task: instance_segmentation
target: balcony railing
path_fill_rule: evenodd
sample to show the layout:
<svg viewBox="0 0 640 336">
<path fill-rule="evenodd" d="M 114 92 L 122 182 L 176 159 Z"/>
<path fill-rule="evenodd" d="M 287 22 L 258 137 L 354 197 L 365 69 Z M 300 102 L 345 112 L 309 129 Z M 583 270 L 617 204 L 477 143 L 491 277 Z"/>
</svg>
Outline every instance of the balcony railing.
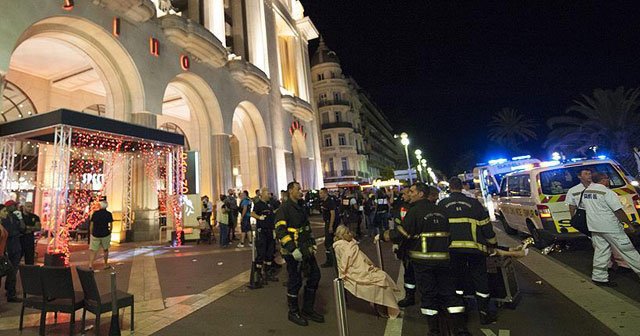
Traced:
<svg viewBox="0 0 640 336">
<path fill-rule="evenodd" d="M 350 102 L 346 100 L 320 100 L 318 103 L 318 107 L 333 106 L 333 105 L 350 106 Z"/>
<path fill-rule="evenodd" d="M 332 123 L 325 123 L 321 125 L 321 128 L 322 130 L 335 128 L 352 128 L 352 123 L 348 122 L 334 122 Z"/>
<path fill-rule="evenodd" d="M 324 174 L 324 176 L 328 178 L 329 177 L 338 177 L 337 171 L 325 171 Z"/>
<path fill-rule="evenodd" d="M 344 176 L 357 176 L 357 172 L 354 170 L 341 170 L 341 175 Z"/>
</svg>

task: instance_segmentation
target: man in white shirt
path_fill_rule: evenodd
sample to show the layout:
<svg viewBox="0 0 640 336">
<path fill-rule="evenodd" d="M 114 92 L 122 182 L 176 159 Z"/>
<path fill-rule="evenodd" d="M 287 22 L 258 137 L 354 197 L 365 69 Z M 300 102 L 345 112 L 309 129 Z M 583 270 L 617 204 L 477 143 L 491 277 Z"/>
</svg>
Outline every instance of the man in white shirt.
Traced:
<svg viewBox="0 0 640 336">
<path fill-rule="evenodd" d="M 592 173 L 590 169 L 586 168 L 580 171 L 578 178 L 581 183 L 569 189 L 566 195 L 566 203 L 569 207 L 570 213 L 572 218 L 574 216 L 577 209 L 585 209 L 579 204 L 580 200 L 580 196 L 583 191 L 592 183 Z"/>
<path fill-rule="evenodd" d="M 617 285 L 608 279 L 607 265 L 611 256 L 612 248 L 618 251 L 633 271 L 640 276 L 640 255 L 624 231 L 623 224 L 629 225 L 630 230 L 634 231 L 638 229 L 638 224 L 630 221 L 617 194 L 609 189 L 609 177 L 602 173 L 593 173 L 592 178 L 593 182 L 585 189 L 582 204 L 586 212 L 587 220 L 587 225 L 592 234 L 592 242 L 594 249 L 592 280 L 596 285 L 613 287 Z"/>
</svg>

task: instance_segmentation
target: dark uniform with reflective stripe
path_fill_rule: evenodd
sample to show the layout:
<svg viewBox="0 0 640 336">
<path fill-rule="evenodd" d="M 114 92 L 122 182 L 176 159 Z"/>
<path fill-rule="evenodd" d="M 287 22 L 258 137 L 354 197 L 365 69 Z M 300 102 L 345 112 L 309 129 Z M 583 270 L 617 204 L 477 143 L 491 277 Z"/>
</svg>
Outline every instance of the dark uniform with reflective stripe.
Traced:
<svg viewBox="0 0 640 336">
<path fill-rule="evenodd" d="M 281 247 L 281 253 L 286 261 L 288 275 L 287 292 L 290 314 L 294 313 L 298 314 L 298 293 L 302 285 L 303 277 L 303 272 L 307 279 L 304 294 L 304 303 L 303 312 L 313 310 L 315 295 L 321 276 L 320 270 L 315 258 L 316 243 L 312 233 L 310 223 L 306 211 L 304 207 L 294 202 L 289 197 L 281 206 L 276 213 L 275 224 L 276 238 L 280 241 Z M 291 255 L 297 248 L 302 252 L 303 260 L 299 262 Z"/>
<path fill-rule="evenodd" d="M 399 244 L 396 254 L 398 259 L 402 261 L 404 269 L 403 277 L 405 290 L 405 297 L 397 303 L 401 307 L 406 307 L 415 304 L 415 296 L 416 286 L 415 273 L 408 254 L 408 246 L 410 242 L 408 239 Z M 394 203 L 394 223 L 396 227 L 401 226 L 408 210 L 411 207 L 411 203 L 400 200 L 395 202 Z"/>
<path fill-rule="evenodd" d="M 489 311 L 489 288 L 486 261 L 487 252 L 489 247 L 493 247 L 497 244 L 495 233 L 490 221 L 488 212 L 477 199 L 468 197 L 460 192 L 452 192 L 449 197 L 442 200 L 439 205 L 444 208 L 446 213 L 449 218 L 451 237 L 450 249 L 451 255 L 451 265 L 455 279 L 456 291 L 459 295 L 463 295 L 469 278 L 475 290 L 475 294 L 478 300 L 481 322 L 490 323 L 494 318 Z"/>
<path fill-rule="evenodd" d="M 390 238 L 394 242 L 407 244 L 408 254 L 414 269 L 418 287 L 421 292 L 421 312 L 428 317 L 429 326 L 430 330 L 436 330 L 438 327 L 437 314 L 446 307 L 450 315 L 454 319 L 453 328 L 462 335 L 466 330 L 463 315 L 465 308 L 461 297 L 455 295 L 455 288 L 453 284 L 449 262 L 449 223 L 443 209 L 425 199 L 421 199 L 413 204 L 407 213 L 402 224 L 397 225 L 395 229 L 385 232 L 385 236 Z"/>
<path fill-rule="evenodd" d="M 333 266 L 333 260 L 332 247 L 334 239 L 334 233 L 336 229 L 339 224 L 339 216 L 337 202 L 333 197 L 329 195 L 325 200 L 321 200 L 321 211 L 324 223 L 324 227 L 325 239 L 324 243 L 325 247 L 326 262 L 323 266 Z M 331 211 L 334 211 L 334 222 L 332 228 L 329 227 L 331 218 Z"/>
</svg>

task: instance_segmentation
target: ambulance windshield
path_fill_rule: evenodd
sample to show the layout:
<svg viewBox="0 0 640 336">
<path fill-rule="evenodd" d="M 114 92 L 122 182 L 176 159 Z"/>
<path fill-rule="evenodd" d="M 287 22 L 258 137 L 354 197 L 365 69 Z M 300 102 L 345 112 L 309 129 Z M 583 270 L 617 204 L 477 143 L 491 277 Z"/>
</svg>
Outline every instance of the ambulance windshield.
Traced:
<svg viewBox="0 0 640 336">
<path fill-rule="evenodd" d="M 540 172 L 540 181 L 542 189 L 542 193 L 548 195 L 558 195 L 565 194 L 572 187 L 580 183 L 578 175 L 582 169 L 589 169 L 593 172 L 597 172 L 604 173 L 610 177 L 610 188 L 617 188 L 625 186 L 626 182 L 613 166 L 609 163 L 600 163 L 596 164 L 568 167 L 566 167 Z"/>
</svg>

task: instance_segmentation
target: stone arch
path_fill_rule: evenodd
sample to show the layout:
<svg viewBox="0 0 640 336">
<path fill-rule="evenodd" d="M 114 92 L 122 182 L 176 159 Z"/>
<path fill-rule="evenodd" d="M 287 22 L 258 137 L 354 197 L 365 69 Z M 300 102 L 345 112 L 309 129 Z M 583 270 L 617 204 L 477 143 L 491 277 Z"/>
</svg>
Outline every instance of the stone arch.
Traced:
<svg viewBox="0 0 640 336">
<path fill-rule="evenodd" d="M 254 190 L 264 186 L 273 189 L 272 175 L 273 176 L 271 157 L 271 150 L 267 136 L 267 132 L 264 121 L 258 109 L 250 102 L 244 101 L 239 104 L 234 111 L 232 123 L 232 134 L 238 140 L 239 153 L 233 152 L 233 147 L 231 150 L 233 155 L 239 154 L 240 162 L 239 170 L 241 185 L 242 189 Z M 236 183 L 236 188 L 241 186 Z"/>
<path fill-rule="evenodd" d="M 103 80 L 107 94 L 107 114 L 119 120 L 130 121 L 132 113 L 143 111 L 145 104 L 145 95 L 141 77 L 133 60 L 124 46 L 106 30 L 102 27 L 84 18 L 69 16 L 55 16 L 38 21 L 25 30 L 15 44 L 14 50 L 18 48 L 23 42 L 35 37 L 47 37 L 61 41 L 78 49 L 87 55 L 95 65 L 96 69 L 103 79 L 108 78 L 109 80 Z"/>
</svg>

